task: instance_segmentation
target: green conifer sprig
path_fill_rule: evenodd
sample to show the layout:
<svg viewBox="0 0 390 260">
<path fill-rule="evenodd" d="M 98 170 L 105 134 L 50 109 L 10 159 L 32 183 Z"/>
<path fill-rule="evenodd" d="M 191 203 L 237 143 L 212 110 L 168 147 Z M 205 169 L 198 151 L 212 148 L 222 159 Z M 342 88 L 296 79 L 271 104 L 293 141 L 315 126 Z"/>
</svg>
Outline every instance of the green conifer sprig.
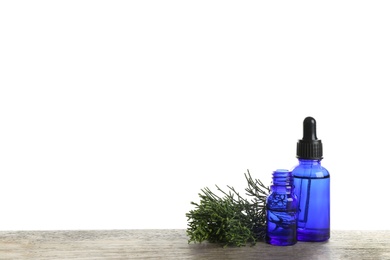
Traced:
<svg viewBox="0 0 390 260">
<path fill-rule="evenodd" d="M 220 243 L 225 246 L 231 245 L 238 246 L 243 246 L 249 243 L 254 244 L 258 241 L 264 239 L 265 234 L 266 216 L 266 199 L 269 193 L 269 188 L 264 185 L 259 179 L 252 179 L 249 170 L 244 174 L 247 181 L 246 195 L 249 197 L 244 199 L 233 187 L 229 186 L 227 193 L 216 185 L 217 190 L 222 193 L 220 197 L 207 188 L 201 189 L 201 193 L 199 193 L 200 203 L 190 202 L 196 208 L 185 214 L 188 220 L 187 235 L 189 238 L 188 242 L 199 242 L 208 241 L 214 243 Z"/>
</svg>

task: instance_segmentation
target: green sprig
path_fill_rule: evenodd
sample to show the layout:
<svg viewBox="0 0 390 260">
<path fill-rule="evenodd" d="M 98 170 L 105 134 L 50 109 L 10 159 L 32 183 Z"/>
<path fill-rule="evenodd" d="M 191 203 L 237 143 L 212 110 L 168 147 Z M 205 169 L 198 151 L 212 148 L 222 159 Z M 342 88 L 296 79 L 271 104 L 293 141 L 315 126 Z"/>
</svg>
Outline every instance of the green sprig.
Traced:
<svg viewBox="0 0 390 260">
<path fill-rule="evenodd" d="M 208 188 L 201 189 L 201 193 L 198 194 L 200 198 L 200 203 L 190 202 L 195 206 L 195 210 L 190 210 L 186 215 L 188 221 L 187 234 L 189 238 L 188 242 L 199 242 L 208 241 L 214 243 L 221 243 L 225 246 L 231 245 L 242 246 L 248 243 L 254 244 L 258 241 L 264 239 L 265 234 L 266 212 L 266 200 L 269 190 L 259 179 L 252 179 L 249 170 L 244 174 L 247 181 L 246 195 L 251 199 L 244 198 L 232 187 L 228 185 L 228 192 L 224 191 L 216 185 L 217 190 L 222 193 L 221 197 L 214 193 Z"/>
</svg>

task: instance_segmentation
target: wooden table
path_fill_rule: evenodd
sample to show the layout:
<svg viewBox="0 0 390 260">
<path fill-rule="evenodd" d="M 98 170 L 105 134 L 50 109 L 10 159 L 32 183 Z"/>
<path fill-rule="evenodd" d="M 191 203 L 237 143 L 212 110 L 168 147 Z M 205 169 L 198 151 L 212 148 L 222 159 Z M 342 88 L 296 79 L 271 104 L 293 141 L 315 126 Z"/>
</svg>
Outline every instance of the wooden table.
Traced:
<svg viewBox="0 0 390 260">
<path fill-rule="evenodd" d="M 255 246 L 235 247 L 228 247 L 224 248 L 217 244 L 206 243 L 196 244 L 188 244 L 185 230 L 101 230 L 98 231 L 0 231 L 0 259 L 108 259 L 229 259 L 308 259 L 312 260 L 319 259 L 390 259 L 390 231 L 332 231 L 331 239 L 327 242 L 315 243 L 298 242 L 295 246 L 278 247 L 259 242 Z"/>
</svg>

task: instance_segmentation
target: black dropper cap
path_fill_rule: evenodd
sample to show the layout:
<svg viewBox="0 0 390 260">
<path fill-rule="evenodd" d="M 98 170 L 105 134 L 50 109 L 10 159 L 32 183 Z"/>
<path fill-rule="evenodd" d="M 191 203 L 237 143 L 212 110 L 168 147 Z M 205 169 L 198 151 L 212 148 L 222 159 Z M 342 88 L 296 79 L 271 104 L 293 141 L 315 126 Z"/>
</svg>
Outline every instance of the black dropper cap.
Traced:
<svg viewBox="0 0 390 260">
<path fill-rule="evenodd" d="M 323 157 L 322 144 L 321 140 L 317 139 L 316 132 L 316 120 L 312 117 L 306 117 L 303 122 L 303 138 L 297 142 L 297 158 L 304 159 L 322 159 Z"/>
</svg>

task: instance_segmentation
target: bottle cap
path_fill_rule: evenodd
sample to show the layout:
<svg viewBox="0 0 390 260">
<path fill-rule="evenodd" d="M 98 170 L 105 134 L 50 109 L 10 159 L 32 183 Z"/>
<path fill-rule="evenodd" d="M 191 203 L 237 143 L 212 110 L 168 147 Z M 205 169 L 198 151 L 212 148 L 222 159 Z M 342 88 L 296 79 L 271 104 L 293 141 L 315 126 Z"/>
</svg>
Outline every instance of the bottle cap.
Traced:
<svg viewBox="0 0 390 260">
<path fill-rule="evenodd" d="M 303 122 L 303 138 L 300 140 L 298 140 L 297 147 L 297 158 L 304 159 L 322 159 L 323 157 L 323 153 L 322 144 L 321 140 L 317 139 L 316 130 L 316 120 L 312 117 L 306 117 Z"/>
</svg>

